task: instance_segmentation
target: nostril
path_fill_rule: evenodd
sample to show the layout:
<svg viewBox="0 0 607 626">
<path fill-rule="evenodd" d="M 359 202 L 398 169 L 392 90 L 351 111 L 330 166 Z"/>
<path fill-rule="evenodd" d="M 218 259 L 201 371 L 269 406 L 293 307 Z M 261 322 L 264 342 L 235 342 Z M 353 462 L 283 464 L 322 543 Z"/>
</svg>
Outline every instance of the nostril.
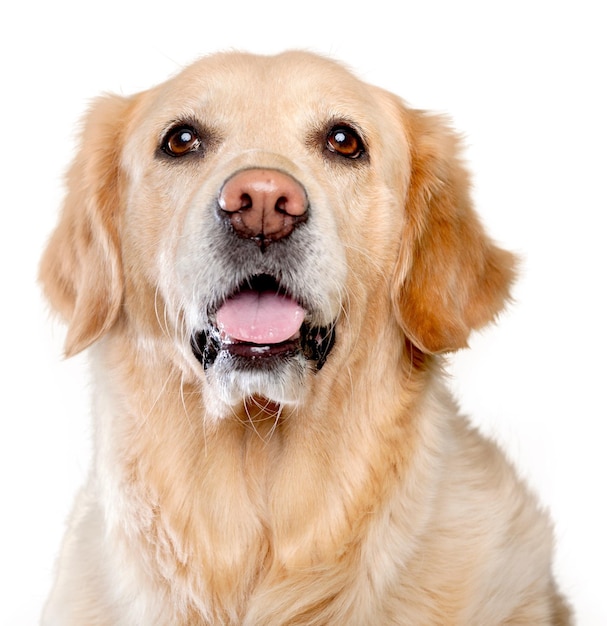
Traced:
<svg viewBox="0 0 607 626">
<path fill-rule="evenodd" d="M 243 193 L 240 198 L 240 206 L 238 210 L 246 210 L 250 209 L 253 205 L 253 201 L 251 197 L 248 193 Z"/>
<path fill-rule="evenodd" d="M 289 201 L 287 197 L 283 196 L 280 196 L 276 202 L 275 209 L 277 211 L 284 214 L 288 214 L 288 208 Z"/>
</svg>

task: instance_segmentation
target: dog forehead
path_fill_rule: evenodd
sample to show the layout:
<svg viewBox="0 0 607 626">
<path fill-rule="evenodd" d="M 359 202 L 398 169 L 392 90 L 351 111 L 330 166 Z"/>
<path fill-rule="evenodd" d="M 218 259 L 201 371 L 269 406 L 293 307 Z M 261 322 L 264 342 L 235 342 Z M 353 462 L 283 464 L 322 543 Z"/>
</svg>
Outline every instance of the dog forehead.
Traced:
<svg viewBox="0 0 607 626">
<path fill-rule="evenodd" d="M 242 53 L 221 53 L 199 59 L 154 91 L 155 109 L 164 111 L 170 117 L 186 116 L 189 110 L 193 116 L 211 119 L 251 119 L 260 123 L 263 116 L 271 116 L 274 123 L 282 119 L 296 120 L 297 116 L 340 117 L 366 116 L 374 107 L 372 88 L 361 81 L 338 62 L 311 53 L 293 51 L 274 56 L 265 56 Z"/>
<path fill-rule="evenodd" d="M 335 61 L 315 54 L 297 51 L 288 51 L 278 55 L 266 56 L 243 53 L 222 53 L 204 57 L 193 63 L 176 76 L 176 80 L 200 84 L 203 90 L 219 89 L 246 94 L 258 93 L 264 95 L 269 89 L 271 94 L 276 95 L 280 93 L 305 92 L 308 97 L 314 96 L 314 92 L 322 89 L 330 91 L 347 89 L 357 91 L 361 88 L 362 84 L 345 66 Z M 312 93 L 308 90 L 313 87 Z"/>
</svg>

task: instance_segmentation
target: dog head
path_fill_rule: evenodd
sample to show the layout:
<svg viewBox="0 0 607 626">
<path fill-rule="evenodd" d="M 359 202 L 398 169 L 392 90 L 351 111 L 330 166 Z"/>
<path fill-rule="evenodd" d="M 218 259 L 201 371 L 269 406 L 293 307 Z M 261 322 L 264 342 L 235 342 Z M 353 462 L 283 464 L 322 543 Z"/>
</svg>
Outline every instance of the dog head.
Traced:
<svg viewBox="0 0 607 626">
<path fill-rule="evenodd" d="M 504 305 L 513 276 L 513 257 L 490 242 L 471 206 L 466 172 L 458 159 L 458 140 L 441 118 L 407 108 L 397 97 L 359 81 L 339 64 L 307 53 L 289 52 L 272 58 L 233 53 L 204 58 L 160 86 L 130 98 L 106 96 L 96 102 L 86 118 L 80 148 L 68 176 L 68 194 L 60 221 L 41 264 L 41 279 L 50 301 L 68 322 L 66 353 L 74 354 L 106 335 L 135 338 L 172 354 L 174 366 L 202 381 L 208 402 L 225 409 L 253 396 L 281 405 L 302 403 L 325 363 L 340 369 L 364 337 L 377 338 L 388 329 L 414 348 L 422 356 L 463 348 L 471 331 L 491 321 Z"/>
</svg>

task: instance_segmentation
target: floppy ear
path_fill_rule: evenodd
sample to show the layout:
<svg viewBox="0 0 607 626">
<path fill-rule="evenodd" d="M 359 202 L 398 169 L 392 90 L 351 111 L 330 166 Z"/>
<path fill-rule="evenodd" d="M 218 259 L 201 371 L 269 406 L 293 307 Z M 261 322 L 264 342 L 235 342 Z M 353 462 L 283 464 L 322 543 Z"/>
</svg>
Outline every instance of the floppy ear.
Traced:
<svg viewBox="0 0 607 626">
<path fill-rule="evenodd" d="M 86 117 L 79 151 L 68 173 L 67 180 L 68 189 L 60 220 L 48 244 L 40 265 L 40 281 L 51 304 L 68 323 L 65 350 L 67 357 L 77 353 L 90 345 L 110 328 L 117 318 L 122 300 L 123 284 L 117 225 L 121 196 L 120 155 L 123 129 L 125 125 L 131 101 L 117 96 L 105 96 L 95 102 Z"/>
<path fill-rule="evenodd" d="M 497 247 L 487 236 L 471 204 L 468 176 L 458 157 L 458 139 L 442 118 L 418 111 L 404 110 L 404 120 L 411 153 L 411 176 L 407 193 L 405 231 L 392 294 L 399 321 L 410 339 L 425 353 L 437 353 L 455 350 L 466 346 L 470 332 L 492 321 L 508 300 L 510 287 L 515 275 L 515 256 Z"/>
</svg>

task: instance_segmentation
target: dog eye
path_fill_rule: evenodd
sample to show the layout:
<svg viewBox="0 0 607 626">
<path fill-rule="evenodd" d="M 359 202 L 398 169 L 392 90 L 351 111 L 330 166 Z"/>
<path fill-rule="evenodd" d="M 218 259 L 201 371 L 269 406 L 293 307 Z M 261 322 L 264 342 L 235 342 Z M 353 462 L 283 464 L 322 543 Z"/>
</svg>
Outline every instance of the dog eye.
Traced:
<svg viewBox="0 0 607 626">
<path fill-rule="evenodd" d="M 335 126 L 328 134 L 326 146 L 329 151 L 351 159 L 355 159 L 361 156 L 364 151 L 364 145 L 358 134 L 351 128 L 344 126 Z"/>
<path fill-rule="evenodd" d="M 201 141 L 199 135 L 191 126 L 185 125 L 180 125 L 169 130 L 164 139 L 161 146 L 162 150 L 167 154 L 174 157 L 180 157 L 192 152 L 198 151 L 201 147 Z"/>
</svg>

